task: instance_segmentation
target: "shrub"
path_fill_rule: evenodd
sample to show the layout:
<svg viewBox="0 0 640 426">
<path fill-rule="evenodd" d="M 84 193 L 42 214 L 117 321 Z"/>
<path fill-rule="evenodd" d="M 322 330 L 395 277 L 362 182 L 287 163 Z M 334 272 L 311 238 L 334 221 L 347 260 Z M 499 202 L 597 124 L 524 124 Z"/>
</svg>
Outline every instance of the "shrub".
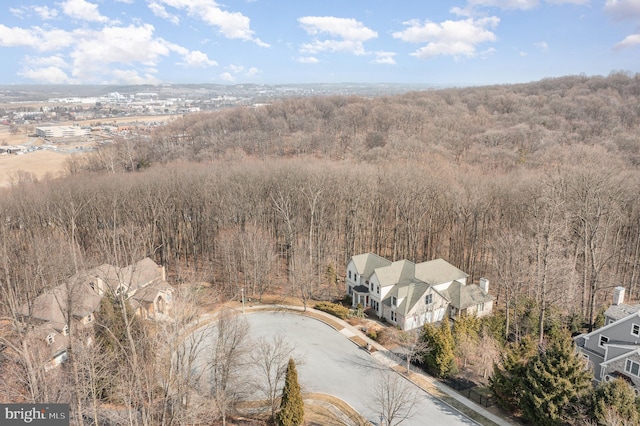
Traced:
<svg viewBox="0 0 640 426">
<path fill-rule="evenodd" d="M 321 302 L 315 305 L 315 309 L 328 313 L 337 317 L 344 320 L 349 316 L 349 309 L 339 304 L 328 302 Z"/>
<path fill-rule="evenodd" d="M 371 339 L 375 341 L 377 341 L 378 335 L 376 330 L 370 330 L 367 332 L 367 336 Z"/>
</svg>

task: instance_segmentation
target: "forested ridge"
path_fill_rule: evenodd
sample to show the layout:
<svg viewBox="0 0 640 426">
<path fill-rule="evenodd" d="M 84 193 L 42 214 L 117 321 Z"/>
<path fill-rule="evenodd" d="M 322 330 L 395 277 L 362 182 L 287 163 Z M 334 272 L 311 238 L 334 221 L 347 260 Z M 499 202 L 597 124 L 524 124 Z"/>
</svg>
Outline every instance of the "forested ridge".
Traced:
<svg viewBox="0 0 640 426">
<path fill-rule="evenodd" d="M 78 270 L 108 263 L 124 267 L 148 256 L 166 267 L 171 283 L 211 282 L 210 296 L 222 302 L 237 297 L 241 289 L 256 300 L 266 293 L 278 293 L 301 298 L 327 300 L 343 296 L 344 265 L 352 255 L 370 251 L 393 260 L 405 258 L 417 262 L 441 257 L 469 274 L 471 283 L 483 276 L 490 279 L 496 310 L 507 313 L 502 335 L 543 334 L 560 320 L 575 327 L 594 323 L 597 313 L 610 302 L 613 286 L 623 285 L 632 301 L 640 297 L 640 75 L 614 73 L 607 77 L 572 76 L 519 85 L 435 90 L 388 97 L 328 97 L 289 99 L 263 106 L 184 116 L 151 135 L 119 140 L 89 155 L 70 159 L 68 177 L 35 181 L 24 174 L 2 193 L 0 206 L 2 265 L 0 272 L 0 317 L 14 318 L 18 306 L 66 280 Z"/>
<path fill-rule="evenodd" d="M 417 262 L 442 257 L 470 274 L 471 278 L 489 277 L 500 307 L 522 295 L 590 320 L 610 295 L 612 286 L 624 285 L 632 299 L 638 296 L 640 229 L 637 164 L 640 147 L 640 77 L 616 72 L 608 77 L 567 77 L 520 85 L 437 90 L 381 98 L 341 97 L 289 99 L 258 108 L 241 108 L 206 114 L 188 115 L 147 138 L 122 140 L 90 156 L 70 161 L 71 177 L 33 184 L 20 183 L 5 192 L 2 207 L 5 225 L 2 230 L 7 262 L 3 283 L 10 282 L 22 292 L 31 287 L 36 293 L 69 275 L 80 258 L 83 265 L 96 265 L 108 260 L 124 265 L 135 257 L 150 255 L 180 280 L 196 273 L 199 279 L 212 281 L 229 298 L 243 285 L 258 293 L 283 276 L 292 285 L 314 279 L 315 284 L 299 290 L 309 297 L 331 297 L 343 288 L 337 282 L 350 255 L 371 251 L 392 259 L 406 258 Z M 54 262 L 51 247 L 68 247 Z"/>
</svg>

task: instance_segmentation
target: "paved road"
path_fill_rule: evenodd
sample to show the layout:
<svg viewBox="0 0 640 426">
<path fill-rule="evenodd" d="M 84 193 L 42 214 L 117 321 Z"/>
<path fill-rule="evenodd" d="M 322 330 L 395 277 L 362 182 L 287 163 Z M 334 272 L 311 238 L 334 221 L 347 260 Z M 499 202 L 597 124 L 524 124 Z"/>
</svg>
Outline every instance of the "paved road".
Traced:
<svg viewBox="0 0 640 426">
<path fill-rule="evenodd" d="M 298 367 L 299 380 L 304 392 L 319 392 L 334 395 L 346 401 L 375 425 L 379 424 L 379 413 L 372 402 L 372 392 L 378 371 L 381 367 L 366 351 L 359 348 L 345 337 L 326 324 L 315 319 L 291 313 L 277 312 L 261 312 L 243 315 L 250 325 L 252 337 L 271 336 L 281 332 L 296 348 L 296 354 L 304 360 Z M 414 416 L 401 425 L 476 425 L 476 423 L 416 387 L 419 394 Z"/>
</svg>

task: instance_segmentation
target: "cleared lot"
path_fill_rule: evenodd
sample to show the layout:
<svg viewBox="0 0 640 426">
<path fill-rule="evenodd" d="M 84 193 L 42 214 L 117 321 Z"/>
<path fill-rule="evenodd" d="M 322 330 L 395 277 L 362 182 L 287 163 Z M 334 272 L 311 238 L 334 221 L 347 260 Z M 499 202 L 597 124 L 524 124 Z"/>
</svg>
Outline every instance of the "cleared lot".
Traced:
<svg viewBox="0 0 640 426">
<path fill-rule="evenodd" d="M 382 367 L 365 351 L 359 348 L 345 337 L 327 325 L 315 319 L 296 314 L 277 312 L 262 312 L 244 315 L 250 326 L 251 336 L 255 338 L 282 333 L 296 348 L 297 353 L 304 361 L 298 368 L 299 379 L 304 392 L 316 392 L 334 395 L 347 402 L 374 424 L 378 424 L 380 412 L 376 410 L 373 398 L 373 391 L 378 371 Z M 475 425 L 476 423 L 419 389 L 419 396 L 414 416 L 401 424 L 405 425 Z"/>
</svg>

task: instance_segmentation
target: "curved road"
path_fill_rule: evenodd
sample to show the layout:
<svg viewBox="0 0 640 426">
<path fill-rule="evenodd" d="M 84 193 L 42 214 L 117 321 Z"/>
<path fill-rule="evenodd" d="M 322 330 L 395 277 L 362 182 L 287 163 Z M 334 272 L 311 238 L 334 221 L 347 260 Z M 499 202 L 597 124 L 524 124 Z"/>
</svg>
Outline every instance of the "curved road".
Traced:
<svg viewBox="0 0 640 426">
<path fill-rule="evenodd" d="M 269 337 L 281 332 L 295 347 L 296 357 L 302 359 L 302 363 L 297 364 L 299 381 L 304 392 L 317 392 L 335 395 L 348 403 L 375 425 L 379 424 L 379 414 L 372 401 L 372 393 L 377 372 L 382 367 L 365 351 L 361 349 L 344 336 L 323 322 L 306 316 L 281 312 L 257 312 L 243 315 L 249 324 L 251 336 L 257 338 L 262 336 Z M 419 397 L 412 417 L 404 421 L 401 425 L 476 425 L 477 423 L 416 387 Z"/>
</svg>

